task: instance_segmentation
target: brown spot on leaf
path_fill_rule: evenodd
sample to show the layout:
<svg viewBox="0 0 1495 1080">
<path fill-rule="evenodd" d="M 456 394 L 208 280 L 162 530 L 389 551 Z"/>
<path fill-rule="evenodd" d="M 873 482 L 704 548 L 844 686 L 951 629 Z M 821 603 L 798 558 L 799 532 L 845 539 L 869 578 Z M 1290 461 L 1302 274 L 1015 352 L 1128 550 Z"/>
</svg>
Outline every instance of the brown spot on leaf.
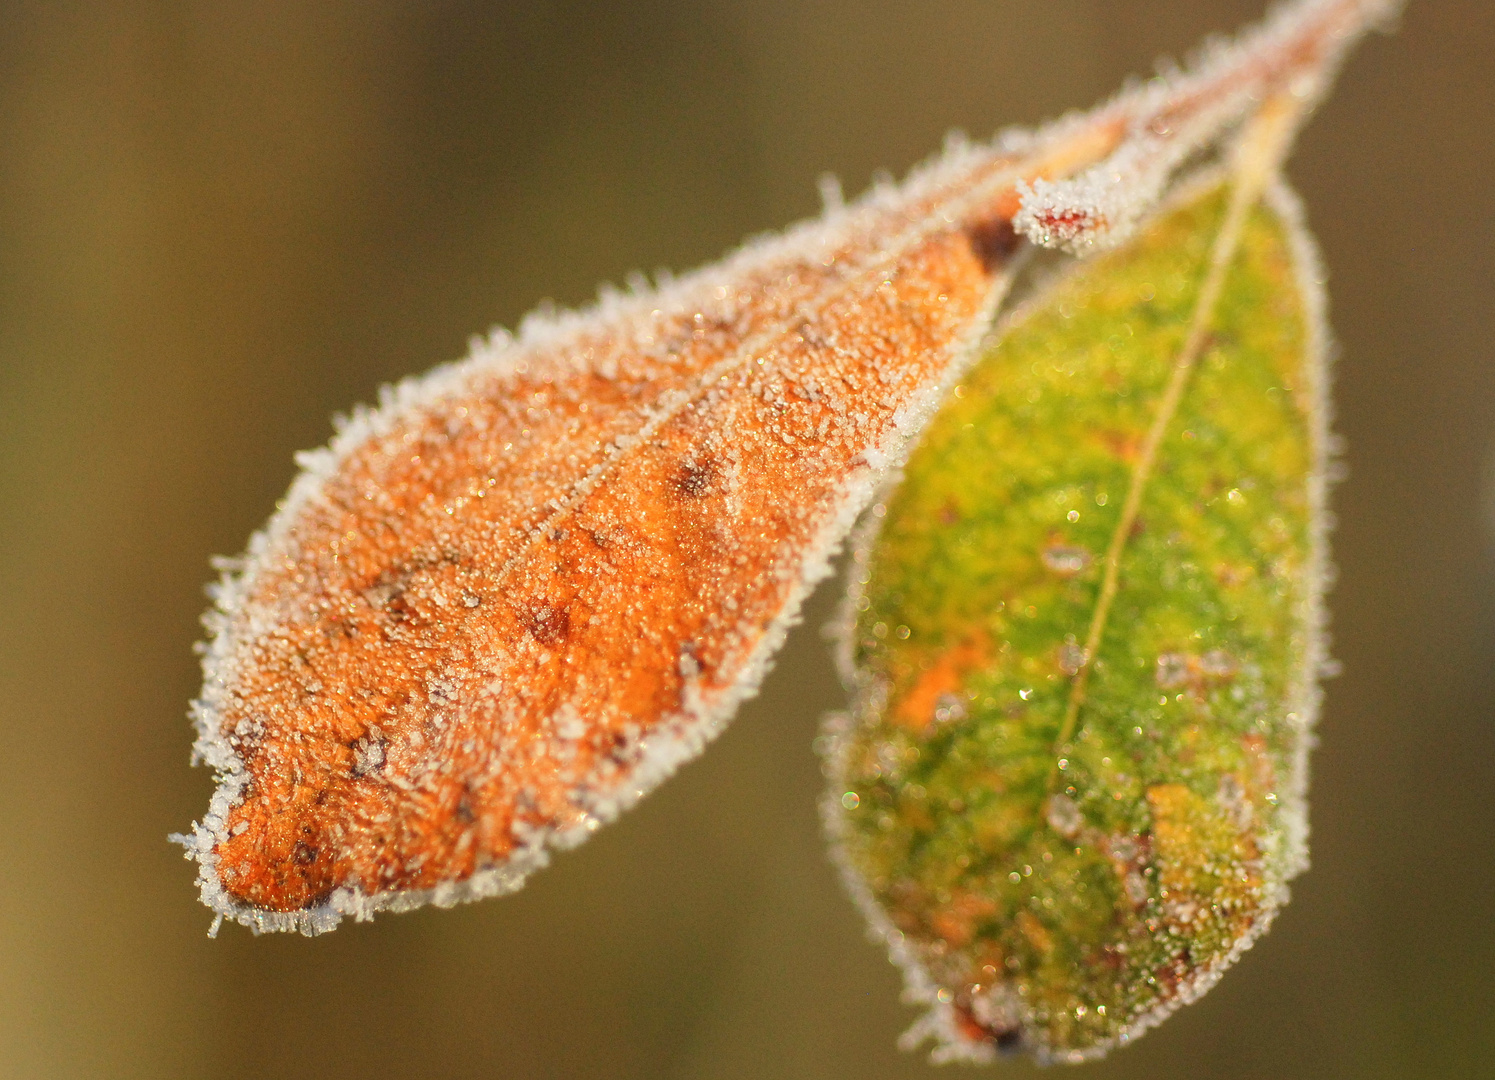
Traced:
<svg viewBox="0 0 1495 1080">
<path fill-rule="evenodd" d="M 534 639 L 539 643 L 546 646 L 555 646 L 567 640 L 572 630 L 568 608 L 564 604 L 556 605 L 547 602 L 539 604 L 524 619 L 524 625 Z"/>
<path fill-rule="evenodd" d="M 462 793 L 458 799 L 453 811 L 454 818 L 459 822 L 465 825 L 472 825 L 476 820 L 476 813 L 473 804 L 471 788 L 464 786 Z"/>
<path fill-rule="evenodd" d="M 998 1050 L 1005 1054 L 1014 1054 L 1022 1050 L 1023 1040 L 1021 1029 L 1017 1027 L 1010 1027 L 992 1032 L 992 1037 Z"/>
<path fill-rule="evenodd" d="M 974 254 L 987 274 L 995 274 L 1006 265 L 1022 241 L 1009 217 L 1002 216 L 979 221 L 967 227 L 966 234 Z"/>
<path fill-rule="evenodd" d="M 683 461 L 675 478 L 675 489 L 682 497 L 691 499 L 701 497 L 710 491 L 716 479 L 716 471 L 713 461 L 707 457 Z"/>
</svg>

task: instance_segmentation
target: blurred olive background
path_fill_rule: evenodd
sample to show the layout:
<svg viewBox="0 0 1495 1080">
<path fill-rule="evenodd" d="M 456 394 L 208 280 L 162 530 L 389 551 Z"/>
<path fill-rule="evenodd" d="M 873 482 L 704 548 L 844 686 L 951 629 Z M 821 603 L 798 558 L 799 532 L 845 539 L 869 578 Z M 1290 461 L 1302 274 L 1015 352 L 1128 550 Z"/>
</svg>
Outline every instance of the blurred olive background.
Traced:
<svg viewBox="0 0 1495 1080">
<path fill-rule="evenodd" d="M 713 749 L 634 812 L 506 899 L 349 925 L 322 939 L 255 938 L 237 926 L 210 941 L 189 866 L 164 838 L 204 811 L 212 779 L 188 767 L 196 640 L 210 555 L 238 552 L 293 477 L 292 451 L 326 441 L 330 414 L 371 398 L 380 384 L 464 353 L 469 334 L 515 321 L 544 298 L 575 306 L 635 268 L 687 268 L 817 210 L 816 177 L 830 170 L 856 193 L 881 166 L 901 174 L 957 126 L 976 136 L 1092 103 L 1164 55 L 1257 17 L 1261 0 L 654 0 L 638 3 L 79 3 L 0 4 L 0 1064 L 3 1077 L 926 1077 L 932 1067 L 893 1045 L 913 1015 L 826 862 L 817 821 L 816 721 L 842 699 L 817 631 L 835 597 L 824 590 L 760 696 Z M 1314 865 L 1274 929 L 1204 1001 L 1082 1075 L 1104 1078 L 1495 1077 L 1495 576 L 1487 463 L 1494 448 L 1495 8 L 1485 0 L 1414 0 L 1400 34 L 1361 47 L 1291 163 L 1326 256 L 1341 354 L 1336 398 L 1351 472 L 1337 492 L 1335 643 L 1345 674 L 1329 684 L 1313 780 Z"/>
</svg>

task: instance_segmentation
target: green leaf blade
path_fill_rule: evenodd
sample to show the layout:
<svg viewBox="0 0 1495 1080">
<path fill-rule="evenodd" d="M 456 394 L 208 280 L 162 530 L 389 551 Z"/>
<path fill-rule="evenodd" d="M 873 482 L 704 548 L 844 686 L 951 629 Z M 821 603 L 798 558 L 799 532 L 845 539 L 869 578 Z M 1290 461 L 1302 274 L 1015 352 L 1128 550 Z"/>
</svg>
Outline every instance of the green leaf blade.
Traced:
<svg viewBox="0 0 1495 1080">
<path fill-rule="evenodd" d="M 1284 895 L 1283 883 L 1303 866 L 1302 765 L 1317 689 L 1324 382 L 1311 261 L 1279 196 L 1252 212 L 1210 324 L 1212 333 L 1164 439 L 1120 562 L 1119 585 L 1071 738 L 1057 745 L 1124 496 L 1165 383 L 1184 339 L 1228 195 L 1218 182 L 1179 201 L 1125 248 L 1083 266 L 1020 316 L 932 424 L 861 559 L 848 648 L 862 688 L 855 717 L 833 741 L 831 821 L 851 878 L 908 971 L 911 987 L 935 1006 L 925 1024 L 948 1056 L 980 1056 L 1016 1043 L 1046 1058 L 1081 1058 L 1130 1039 L 1200 991 L 1266 926 Z"/>
</svg>

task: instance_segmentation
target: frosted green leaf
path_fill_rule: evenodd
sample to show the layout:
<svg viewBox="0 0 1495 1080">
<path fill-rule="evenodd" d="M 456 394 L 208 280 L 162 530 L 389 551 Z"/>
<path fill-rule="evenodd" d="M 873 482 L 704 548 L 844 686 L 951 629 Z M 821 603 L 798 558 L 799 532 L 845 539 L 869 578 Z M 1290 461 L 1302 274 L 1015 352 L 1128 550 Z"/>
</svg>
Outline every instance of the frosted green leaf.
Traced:
<svg viewBox="0 0 1495 1080">
<path fill-rule="evenodd" d="M 1080 1060 L 1130 1040 L 1200 993 L 1266 928 L 1306 860 L 1305 767 L 1322 657 L 1325 389 L 1317 264 L 1291 196 L 1279 186 L 1247 215 L 1207 324 L 1209 332 L 1164 428 L 1130 528 L 1120 531 L 1123 505 L 1193 317 L 1230 196 L 1218 178 L 1195 186 L 1123 248 L 1084 264 L 1017 314 L 933 423 L 857 553 L 844 646 L 858 701 L 827 733 L 830 791 L 824 807 L 850 886 L 906 976 L 910 996 L 931 1008 L 906 1038 L 937 1040 L 936 1058 L 990 1058 L 998 1050 L 1026 1050 L 1045 1060 Z M 1116 553 L 1115 596 L 1096 626 L 1109 550 Z"/>
</svg>

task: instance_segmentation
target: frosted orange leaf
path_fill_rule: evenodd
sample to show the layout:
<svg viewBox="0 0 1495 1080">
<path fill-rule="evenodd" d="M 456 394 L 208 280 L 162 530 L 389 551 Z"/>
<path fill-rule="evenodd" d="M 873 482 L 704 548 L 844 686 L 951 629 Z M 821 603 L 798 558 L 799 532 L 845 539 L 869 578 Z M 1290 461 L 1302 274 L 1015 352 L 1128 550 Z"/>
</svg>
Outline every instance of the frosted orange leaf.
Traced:
<svg viewBox="0 0 1495 1080">
<path fill-rule="evenodd" d="M 1129 92 L 1091 114 L 986 146 L 958 145 L 908 179 L 656 290 L 607 297 L 590 312 L 527 320 L 516 341 L 500 333 L 467 359 L 402 384 L 342 426 L 329 448 L 302 456 L 303 471 L 274 516 L 217 586 L 197 719 L 197 755 L 220 774 L 210 811 L 183 839 L 209 907 L 256 930 L 326 931 L 342 918 L 511 891 L 556 848 L 575 845 L 700 751 L 752 691 L 834 549 L 969 357 L 1009 282 L 1021 232 L 1080 250 L 1119 234 L 1165 187 L 1174 168 L 1282 87 L 1315 95 L 1352 33 L 1386 5 L 1372 0 L 1313 0 L 1286 11 L 1240 43 L 1206 58 L 1196 74 Z"/>
</svg>

